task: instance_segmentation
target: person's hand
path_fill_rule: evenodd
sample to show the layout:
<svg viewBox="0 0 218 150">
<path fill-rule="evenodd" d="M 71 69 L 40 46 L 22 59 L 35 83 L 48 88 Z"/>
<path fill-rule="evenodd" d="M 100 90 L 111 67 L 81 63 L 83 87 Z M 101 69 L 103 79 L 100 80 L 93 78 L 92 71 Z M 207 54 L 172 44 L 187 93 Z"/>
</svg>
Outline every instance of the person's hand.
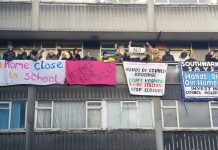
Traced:
<svg viewBox="0 0 218 150">
<path fill-rule="evenodd" d="M 117 48 L 117 45 L 119 44 L 115 44 L 115 48 Z"/>
<path fill-rule="evenodd" d="M 133 44 L 132 43 L 132 41 L 129 41 L 129 45 Z"/>
<path fill-rule="evenodd" d="M 62 47 L 58 46 L 57 45 L 57 49 L 60 49 Z"/>
<path fill-rule="evenodd" d="M 149 46 L 150 46 L 149 42 L 146 42 L 146 45 Z"/>
</svg>

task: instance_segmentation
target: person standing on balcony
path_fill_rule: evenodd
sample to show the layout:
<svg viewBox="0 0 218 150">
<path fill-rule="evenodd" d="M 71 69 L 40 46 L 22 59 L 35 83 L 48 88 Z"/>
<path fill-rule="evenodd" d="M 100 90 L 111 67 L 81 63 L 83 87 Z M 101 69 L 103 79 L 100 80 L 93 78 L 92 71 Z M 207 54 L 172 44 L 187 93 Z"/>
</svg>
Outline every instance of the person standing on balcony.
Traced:
<svg viewBox="0 0 218 150">
<path fill-rule="evenodd" d="M 54 50 L 49 50 L 49 51 L 47 55 L 46 60 L 59 60 L 59 58 L 61 55 L 61 50 L 59 46 L 58 48 L 58 53 L 56 54 L 55 55 Z"/>
<path fill-rule="evenodd" d="M 185 60 L 186 61 L 190 61 L 188 62 L 192 61 L 196 61 L 198 60 L 194 59 L 193 53 L 189 53 L 189 59 Z"/>
<path fill-rule="evenodd" d="M 123 55 L 122 55 L 119 47 L 118 44 L 115 44 L 115 48 L 116 52 L 115 52 L 114 56 L 113 56 L 116 62 L 122 62 L 123 60 Z"/>
<path fill-rule="evenodd" d="M 80 57 L 79 50 L 78 49 L 74 49 L 73 52 L 73 53 L 70 51 L 68 51 L 70 55 L 69 61 L 70 60 L 81 60 L 81 55 Z"/>
<path fill-rule="evenodd" d="M 39 60 L 43 57 L 42 54 L 44 51 L 44 50 L 39 51 L 39 49 L 35 48 L 34 47 L 27 58 L 29 60 L 35 61 Z"/>
<path fill-rule="evenodd" d="M 171 49 L 170 48 L 166 48 L 165 51 L 165 55 L 162 56 L 162 61 L 175 61 L 174 56 L 170 54 Z"/>
<path fill-rule="evenodd" d="M 96 61 L 97 59 L 91 56 L 91 52 L 89 51 L 87 51 L 86 56 L 83 57 L 82 60 L 91 60 Z"/>
<path fill-rule="evenodd" d="M 205 56 L 205 61 L 218 61 L 217 57 L 218 55 L 216 55 L 216 50 L 215 49 L 211 49 L 209 53 Z"/>
<path fill-rule="evenodd" d="M 7 51 L 3 53 L 3 60 L 10 61 L 14 60 L 16 57 L 16 55 L 14 51 L 12 46 L 8 46 L 8 47 Z"/>
<path fill-rule="evenodd" d="M 161 58 L 159 49 L 155 48 L 153 48 L 147 41 L 146 45 L 147 45 L 150 52 L 152 53 L 153 57 L 153 61 L 157 62 L 162 60 L 161 59 Z"/>
<path fill-rule="evenodd" d="M 27 54 L 24 48 L 20 48 L 16 58 L 18 60 L 27 60 Z"/>
<path fill-rule="evenodd" d="M 68 60 L 67 55 L 66 53 L 62 53 L 62 57 L 61 60 Z"/>
</svg>

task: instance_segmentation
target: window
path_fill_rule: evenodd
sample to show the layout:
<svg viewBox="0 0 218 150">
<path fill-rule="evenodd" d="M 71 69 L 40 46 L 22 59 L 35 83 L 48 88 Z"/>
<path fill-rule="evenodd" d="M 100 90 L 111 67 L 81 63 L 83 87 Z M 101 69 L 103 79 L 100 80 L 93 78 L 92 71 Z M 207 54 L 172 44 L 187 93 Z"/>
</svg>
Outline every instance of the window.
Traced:
<svg viewBox="0 0 218 150">
<path fill-rule="evenodd" d="M 211 126 L 214 127 L 218 127 L 218 102 L 210 102 L 210 110 L 211 122 Z"/>
<path fill-rule="evenodd" d="M 178 108 L 179 110 L 179 119 L 180 127 L 196 127 L 205 128 L 210 127 L 210 116 L 209 111 L 208 102 L 179 102 Z"/>
<path fill-rule="evenodd" d="M 88 102 L 87 103 L 87 107 L 86 114 L 87 112 L 86 127 L 89 128 L 101 128 L 102 124 L 102 117 L 101 108 L 102 110 L 101 102 L 97 102 L 92 101 Z"/>
<path fill-rule="evenodd" d="M 163 126 L 167 128 L 171 127 L 178 128 L 206 128 L 210 127 L 210 116 L 209 111 L 208 102 L 190 102 L 172 101 L 162 101 L 162 114 Z"/>
<path fill-rule="evenodd" d="M 163 118 L 162 116 L 163 126 L 166 127 L 176 127 L 178 126 L 178 122 L 177 117 L 178 119 L 177 115 L 178 117 L 177 106 L 177 101 L 162 101 L 162 114 Z"/>
<path fill-rule="evenodd" d="M 56 128 L 68 129 L 81 128 L 101 128 L 102 126 L 102 111 L 101 102 L 87 102 L 83 101 L 77 102 L 66 102 L 54 101 L 56 102 L 50 101 L 38 101 L 36 104 L 36 121 L 35 125 L 37 129 Z"/>
<path fill-rule="evenodd" d="M 107 101 L 109 102 L 103 101 L 50 101 L 37 101 L 36 104 L 36 110 L 35 125 L 36 129 L 46 129 L 50 128 L 59 129 L 81 129 L 85 128 L 92 129 L 104 129 L 108 128 L 112 129 L 117 128 L 153 128 L 153 116 L 152 101 Z"/>
<path fill-rule="evenodd" d="M 86 115 L 85 102 L 54 102 L 54 113 L 53 118 L 54 116 L 53 123 L 53 128 L 85 128 L 85 121 L 86 123 L 85 117 Z"/>
<path fill-rule="evenodd" d="M 0 129 L 9 129 L 24 128 L 25 126 L 25 115 L 26 105 L 25 101 L 16 101 L 12 102 L 0 102 L 0 120 L 1 118 L 0 125 Z"/>
<path fill-rule="evenodd" d="M 52 115 L 53 113 L 53 102 L 45 101 L 40 101 L 39 103 L 39 100 L 36 104 L 36 117 L 37 115 L 36 120 L 37 118 L 36 123 L 36 128 L 50 128 L 52 127 L 53 119 Z"/>
<path fill-rule="evenodd" d="M 108 101 L 107 104 L 107 127 L 110 128 L 149 128 L 153 127 L 153 112 L 152 105 L 151 101 Z"/>
</svg>

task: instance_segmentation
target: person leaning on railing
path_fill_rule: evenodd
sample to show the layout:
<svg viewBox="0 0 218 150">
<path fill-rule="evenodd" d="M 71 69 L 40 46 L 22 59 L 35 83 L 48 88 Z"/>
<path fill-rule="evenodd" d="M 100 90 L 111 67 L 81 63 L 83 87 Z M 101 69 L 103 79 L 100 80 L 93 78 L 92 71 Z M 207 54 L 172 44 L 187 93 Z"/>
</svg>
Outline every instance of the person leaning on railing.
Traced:
<svg viewBox="0 0 218 150">
<path fill-rule="evenodd" d="M 40 50 L 36 48 L 33 48 L 29 55 L 27 57 L 28 60 L 36 61 L 41 59 L 43 57 L 42 53 L 43 55 L 44 50 Z"/>
<path fill-rule="evenodd" d="M 196 61 L 198 60 L 194 59 L 194 57 L 193 53 L 189 53 L 189 57 L 186 61 L 185 59 L 186 63 L 188 60 L 189 62 L 192 61 Z"/>
<path fill-rule="evenodd" d="M 153 57 L 153 61 L 157 62 L 160 61 L 161 61 L 161 57 L 159 49 L 155 48 L 153 48 L 147 41 L 146 45 L 147 45 L 150 52 L 152 53 Z"/>
<path fill-rule="evenodd" d="M 218 54 L 216 50 L 215 49 L 211 49 L 208 53 L 207 55 L 206 53 L 205 60 L 206 61 L 218 61 Z"/>
<path fill-rule="evenodd" d="M 58 53 L 56 54 L 55 55 L 54 50 L 49 50 L 49 51 L 47 55 L 46 60 L 59 60 L 59 58 L 61 55 L 61 50 L 59 46 L 58 48 Z"/>
<path fill-rule="evenodd" d="M 101 57 L 99 52 L 98 54 L 97 60 L 99 61 L 110 62 L 114 62 L 115 60 L 115 59 L 111 57 L 106 53 L 108 52 L 103 52 L 103 56 Z"/>
<path fill-rule="evenodd" d="M 20 48 L 18 53 L 16 57 L 17 60 L 27 60 L 27 53 L 24 48 Z"/>
<path fill-rule="evenodd" d="M 116 62 L 122 62 L 123 61 L 123 57 L 124 57 L 121 53 L 120 46 L 119 48 L 118 44 L 115 44 L 115 49 L 116 51 L 113 57 L 114 58 Z"/>
<path fill-rule="evenodd" d="M 170 54 L 171 49 L 169 48 L 165 48 L 165 55 L 162 56 L 162 61 L 175 61 L 174 56 Z"/>
<path fill-rule="evenodd" d="M 81 55 L 80 57 L 79 50 L 77 49 L 75 49 L 74 48 L 73 53 L 70 51 L 68 51 L 69 55 L 70 55 L 69 60 L 81 60 Z"/>
<path fill-rule="evenodd" d="M 3 60 L 10 61 L 14 60 L 16 57 L 16 55 L 14 51 L 12 46 L 8 46 L 7 52 L 6 50 L 3 54 Z"/>
<path fill-rule="evenodd" d="M 82 60 L 91 60 L 96 61 L 97 59 L 96 58 L 91 56 L 91 52 L 89 51 L 87 51 L 86 56 L 83 57 Z"/>
</svg>

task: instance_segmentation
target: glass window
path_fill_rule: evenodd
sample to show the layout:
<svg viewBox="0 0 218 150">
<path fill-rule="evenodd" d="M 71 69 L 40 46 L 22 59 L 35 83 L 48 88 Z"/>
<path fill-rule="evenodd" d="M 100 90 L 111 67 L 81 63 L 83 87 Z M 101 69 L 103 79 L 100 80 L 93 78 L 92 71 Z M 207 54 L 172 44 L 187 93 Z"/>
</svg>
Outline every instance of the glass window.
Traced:
<svg viewBox="0 0 218 150">
<path fill-rule="evenodd" d="M 163 102 L 162 100 L 162 105 L 163 121 L 163 126 L 166 127 L 178 127 L 177 112 L 177 104 L 175 100 L 164 100 Z"/>
<path fill-rule="evenodd" d="M 218 108 L 212 108 L 211 113 L 212 113 L 213 127 L 218 127 Z"/>
<path fill-rule="evenodd" d="M 0 125 L 0 129 L 7 129 L 24 128 L 25 126 L 25 118 L 26 102 L 24 101 L 15 101 L 13 102 L 1 102 L 0 105 L 0 120 L 1 118 Z"/>
<path fill-rule="evenodd" d="M 110 128 L 120 128 L 121 126 L 121 106 L 120 101 L 108 101 L 107 106 L 107 127 Z"/>
<path fill-rule="evenodd" d="M 121 101 L 123 102 L 117 101 L 108 101 L 107 104 L 107 127 L 110 128 L 140 128 L 153 127 L 153 115 L 152 110 L 153 112 L 151 101 Z"/>
<path fill-rule="evenodd" d="M 163 110 L 164 122 L 163 120 L 164 124 L 163 123 L 164 127 L 177 127 L 178 126 L 177 119 L 177 113 L 175 108 L 164 108 Z"/>
<path fill-rule="evenodd" d="M 152 105 L 150 101 L 138 101 L 138 108 L 139 118 L 138 116 L 139 120 L 139 127 L 152 127 L 153 125 L 153 114 Z"/>
<path fill-rule="evenodd" d="M 210 127 L 210 120 L 209 107 L 208 102 L 179 102 L 179 117 L 180 127 Z"/>
<path fill-rule="evenodd" d="M 35 127 L 40 128 L 51 128 L 51 109 L 38 109 L 37 112 L 37 126 Z"/>
<path fill-rule="evenodd" d="M 36 128 L 51 128 L 52 124 L 52 102 L 46 101 L 39 101 L 41 102 L 37 102 L 36 107 L 37 111 L 36 113 L 37 115 Z"/>
<path fill-rule="evenodd" d="M 101 106 L 101 102 L 87 102 L 87 128 L 101 128 L 102 126 L 102 118 L 101 120 L 102 116 L 101 111 L 102 107 Z"/>
<path fill-rule="evenodd" d="M 85 106 L 85 102 L 54 102 L 54 107 L 53 124 L 53 128 L 85 128 L 85 120 L 86 116 L 85 111 L 86 111 Z"/>
<path fill-rule="evenodd" d="M 122 119 L 121 117 L 122 123 L 122 128 L 134 128 L 138 127 L 138 116 L 136 102 L 122 102 L 122 116 L 121 114 Z"/>
</svg>

